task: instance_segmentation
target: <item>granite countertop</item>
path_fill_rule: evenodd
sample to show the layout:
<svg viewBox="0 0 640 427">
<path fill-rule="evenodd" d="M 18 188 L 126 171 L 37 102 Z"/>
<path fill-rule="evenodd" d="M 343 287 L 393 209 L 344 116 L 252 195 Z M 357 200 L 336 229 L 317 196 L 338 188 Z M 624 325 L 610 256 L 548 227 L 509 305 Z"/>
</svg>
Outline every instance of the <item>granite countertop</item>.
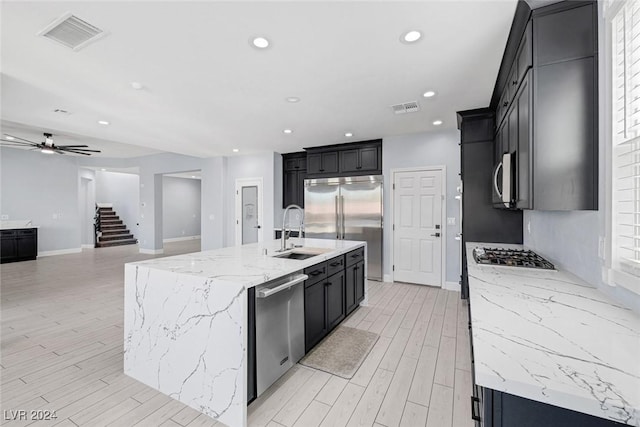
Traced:
<svg viewBox="0 0 640 427">
<path fill-rule="evenodd" d="M 35 226 L 31 224 L 32 220 L 4 220 L 0 222 L 0 230 L 19 229 L 28 229 L 39 228 L 39 226 Z"/>
<path fill-rule="evenodd" d="M 516 248 L 521 249 L 522 245 L 467 242 L 467 258 L 476 383 L 481 386 L 630 425 L 640 426 L 640 316 L 609 298 L 592 286 L 565 271 L 476 265 L 472 252 L 476 246 Z"/>
<path fill-rule="evenodd" d="M 363 246 L 365 242 L 357 241 L 339 240 L 290 238 L 286 244 L 301 244 L 305 248 L 329 249 L 328 252 L 302 260 L 277 258 L 273 256 L 280 247 L 281 243 L 280 239 L 259 243 L 237 246 L 149 260 L 127 264 L 136 266 L 211 279 L 218 281 L 231 282 L 243 284 L 248 288 L 261 284 L 273 279 L 287 275 Z M 262 255 L 265 248 L 268 255 Z"/>
</svg>

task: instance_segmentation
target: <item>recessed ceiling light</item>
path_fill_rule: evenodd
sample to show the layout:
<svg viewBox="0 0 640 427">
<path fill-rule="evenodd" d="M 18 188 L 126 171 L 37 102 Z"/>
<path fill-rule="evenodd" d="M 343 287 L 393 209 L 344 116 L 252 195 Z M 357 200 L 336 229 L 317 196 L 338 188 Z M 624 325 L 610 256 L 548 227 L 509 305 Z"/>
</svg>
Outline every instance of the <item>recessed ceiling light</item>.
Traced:
<svg viewBox="0 0 640 427">
<path fill-rule="evenodd" d="M 429 90 L 430 91 L 426 91 L 423 95 L 423 97 L 428 98 L 435 96 L 435 91 Z"/>
<path fill-rule="evenodd" d="M 41 152 L 47 154 L 53 154 L 54 152 L 53 150 L 49 149 L 41 149 Z"/>
<path fill-rule="evenodd" d="M 268 47 L 270 43 L 266 38 L 262 37 L 255 37 L 251 39 L 251 44 L 255 47 L 259 49 L 264 49 Z"/>
<path fill-rule="evenodd" d="M 291 134 L 293 131 L 290 129 L 285 129 L 284 128 L 283 133 L 287 134 Z"/>
<path fill-rule="evenodd" d="M 130 84 L 133 89 L 137 90 L 141 90 L 143 87 L 143 85 L 141 83 L 137 82 L 131 82 Z"/>
<path fill-rule="evenodd" d="M 354 134 L 350 132 L 346 132 L 344 135 L 346 136 L 344 137 L 352 137 L 353 135 Z"/>
<path fill-rule="evenodd" d="M 7 136 L 9 135 L 5 136 L 5 139 L 8 140 L 14 140 L 15 138 L 11 136 Z"/>
<path fill-rule="evenodd" d="M 99 120 L 98 123 L 102 125 L 109 125 L 110 123 L 110 122 L 103 120 Z"/>
<path fill-rule="evenodd" d="M 101 168 L 101 171 L 106 171 L 106 168 Z"/>
<path fill-rule="evenodd" d="M 196 176 L 191 176 L 191 178 L 196 178 Z"/>
<path fill-rule="evenodd" d="M 433 123 L 433 125 L 438 126 L 442 124 L 443 123 L 442 120 L 435 120 Z"/>
<path fill-rule="evenodd" d="M 287 102 L 292 103 L 296 103 L 300 101 L 300 98 L 298 97 L 287 97 L 286 100 Z"/>
<path fill-rule="evenodd" d="M 422 35 L 420 31 L 415 30 L 411 30 L 404 33 L 401 37 L 401 41 L 405 43 L 414 43 L 418 41 L 421 37 Z"/>
<path fill-rule="evenodd" d="M 235 148 L 231 151 L 233 151 L 235 153 L 239 152 L 239 149 Z"/>
</svg>

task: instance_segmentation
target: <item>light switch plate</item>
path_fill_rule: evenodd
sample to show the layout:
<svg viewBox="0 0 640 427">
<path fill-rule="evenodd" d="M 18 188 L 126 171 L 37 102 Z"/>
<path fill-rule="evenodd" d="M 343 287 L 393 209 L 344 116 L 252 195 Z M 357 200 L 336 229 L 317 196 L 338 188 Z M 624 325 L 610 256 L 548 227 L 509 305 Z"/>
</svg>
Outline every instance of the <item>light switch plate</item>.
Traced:
<svg viewBox="0 0 640 427">
<path fill-rule="evenodd" d="M 456 218 L 454 217 L 448 217 L 447 220 L 447 225 L 455 225 L 456 223 Z"/>
<path fill-rule="evenodd" d="M 8 220 L 9 218 L 9 216 L 5 214 L 4 214 L 0 216 L 0 220 Z"/>
</svg>

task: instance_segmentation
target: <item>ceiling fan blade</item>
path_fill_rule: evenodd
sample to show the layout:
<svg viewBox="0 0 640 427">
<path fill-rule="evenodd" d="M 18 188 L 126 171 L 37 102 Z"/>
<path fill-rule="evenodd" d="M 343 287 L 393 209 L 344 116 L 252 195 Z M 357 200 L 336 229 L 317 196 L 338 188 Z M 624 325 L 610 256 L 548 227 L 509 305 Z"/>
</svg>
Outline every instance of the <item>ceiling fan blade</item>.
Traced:
<svg viewBox="0 0 640 427">
<path fill-rule="evenodd" d="M 36 146 L 39 144 L 23 142 L 19 141 L 10 141 L 0 140 L 0 143 L 3 144 L 12 144 L 18 146 Z"/>
<path fill-rule="evenodd" d="M 75 148 L 88 147 L 88 145 L 56 145 L 57 148 Z"/>
<path fill-rule="evenodd" d="M 64 150 L 60 150 L 60 153 L 67 152 L 73 154 L 79 154 L 89 156 L 91 155 L 91 153 L 87 153 L 79 151 Z"/>
<path fill-rule="evenodd" d="M 31 144 L 38 144 L 38 143 L 18 137 L 11 135 L 5 134 L 5 136 L 8 136 L 18 140 L 24 141 Z"/>
<path fill-rule="evenodd" d="M 65 148 L 57 147 L 59 149 L 64 151 L 75 152 L 90 152 L 99 153 L 102 151 L 98 150 L 82 149 L 69 148 Z"/>
</svg>

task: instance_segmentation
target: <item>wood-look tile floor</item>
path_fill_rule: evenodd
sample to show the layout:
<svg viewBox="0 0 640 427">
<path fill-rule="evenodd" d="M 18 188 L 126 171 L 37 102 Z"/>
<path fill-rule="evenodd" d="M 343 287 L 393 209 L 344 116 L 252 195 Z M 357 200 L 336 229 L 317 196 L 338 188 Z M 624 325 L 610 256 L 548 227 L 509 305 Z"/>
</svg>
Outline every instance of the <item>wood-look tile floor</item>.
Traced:
<svg viewBox="0 0 640 427">
<path fill-rule="evenodd" d="M 136 245 L 93 250 L 0 266 L 0 331 L 0 424 L 10 426 L 133 426 L 222 426 L 210 418 L 128 377 L 123 374 L 123 263 L 152 258 L 138 253 Z M 370 282 L 369 306 L 359 308 L 345 321 L 344 325 L 376 331 L 380 338 L 353 378 L 349 381 L 323 372 L 297 365 L 249 407 L 249 424 L 271 426 L 362 425 L 443 427 L 448 426 L 471 426 L 470 407 L 471 380 L 466 305 L 460 301 L 458 293 L 413 285 Z M 199 251 L 199 240 L 166 244 L 164 256 Z M 55 411 L 57 419 L 41 421 L 29 420 L 30 410 Z M 27 411 L 27 420 L 9 419 L 19 410 Z"/>
</svg>

